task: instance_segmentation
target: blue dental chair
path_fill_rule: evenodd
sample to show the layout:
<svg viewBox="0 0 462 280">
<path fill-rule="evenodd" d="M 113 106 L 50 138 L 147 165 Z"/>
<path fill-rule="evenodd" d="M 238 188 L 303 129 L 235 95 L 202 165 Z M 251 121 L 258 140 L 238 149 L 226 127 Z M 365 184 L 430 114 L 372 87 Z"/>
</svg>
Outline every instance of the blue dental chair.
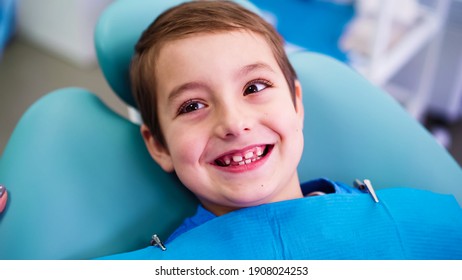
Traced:
<svg viewBox="0 0 462 280">
<path fill-rule="evenodd" d="M 82 88 L 65 88 L 50 93 L 31 106 L 18 123 L 0 160 L 0 182 L 9 190 L 9 199 L 6 209 L 0 216 L 0 259 L 86 259 L 148 247 L 153 233 L 165 239 L 181 222 L 185 217 L 194 213 L 197 201 L 172 174 L 166 174 L 155 164 L 146 151 L 137 125 L 116 114 L 103 104 L 96 95 Z M 370 83 L 346 65 L 324 55 L 306 52 L 292 53 L 290 58 L 302 84 L 305 110 L 305 149 L 299 168 L 300 181 L 323 177 L 352 184 L 355 179 L 370 179 L 377 189 L 395 186 L 405 186 L 453 194 L 462 205 L 462 169 L 422 126 L 409 115 L 387 94 Z M 144 28 L 161 12 L 173 4 L 159 1 L 119 0 L 110 5 L 101 17 L 95 32 L 96 49 L 101 68 L 115 93 L 129 105 L 136 107 L 129 91 L 128 68 L 134 45 Z"/>
</svg>

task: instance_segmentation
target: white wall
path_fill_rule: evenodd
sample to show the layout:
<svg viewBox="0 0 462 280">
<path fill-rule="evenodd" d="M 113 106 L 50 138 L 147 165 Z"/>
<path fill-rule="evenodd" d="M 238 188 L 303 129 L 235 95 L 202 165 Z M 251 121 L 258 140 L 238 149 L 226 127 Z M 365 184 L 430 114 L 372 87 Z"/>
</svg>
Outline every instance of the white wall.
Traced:
<svg viewBox="0 0 462 280">
<path fill-rule="evenodd" d="M 98 17 L 102 11 L 112 0 L 19 0 L 18 5 L 18 31 L 20 36 L 56 55 L 67 60 L 80 67 L 88 67 L 96 65 L 96 59 L 93 42 L 93 31 Z"/>
</svg>

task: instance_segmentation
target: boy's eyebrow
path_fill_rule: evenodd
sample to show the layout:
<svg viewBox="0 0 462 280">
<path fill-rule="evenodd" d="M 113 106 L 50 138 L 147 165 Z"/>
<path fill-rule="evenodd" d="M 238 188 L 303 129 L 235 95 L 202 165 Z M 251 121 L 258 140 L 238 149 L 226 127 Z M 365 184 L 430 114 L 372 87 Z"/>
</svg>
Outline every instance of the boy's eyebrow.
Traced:
<svg viewBox="0 0 462 280">
<path fill-rule="evenodd" d="M 195 82 L 188 82 L 179 86 L 179 87 L 175 88 L 169 93 L 168 98 L 168 102 L 170 103 L 178 97 L 182 92 L 190 90 L 199 89 L 203 89 L 207 88 L 207 85 L 201 82 L 197 82 L 193 81 Z M 275 72 L 272 67 L 265 63 L 259 62 L 255 63 L 254 63 L 247 65 L 243 67 L 238 71 L 236 76 L 239 77 L 245 76 L 254 71 L 260 70 L 264 70 L 269 71 L 275 73 Z"/>
<path fill-rule="evenodd" d="M 168 100 L 169 104 L 171 102 L 179 96 L 183 92 L 189 90 L 199 89 L 202 88 L 207 88 L 207 87 L 204 83 L 198 82 L 188 82 L 178 87 L 173 89 L 168 96 Z"/>
<path fill-rule="evenodd" d="M 257 63 L 250 64 L 243 67 L 238 71 L 238 75 L 236 76 L 245 76 L 250 73 L 257 70 L 266 70 L 275 73 L 275 70 L 269 65 L 265 63 L 261 62 L 257 62 Z"/>
</svg>

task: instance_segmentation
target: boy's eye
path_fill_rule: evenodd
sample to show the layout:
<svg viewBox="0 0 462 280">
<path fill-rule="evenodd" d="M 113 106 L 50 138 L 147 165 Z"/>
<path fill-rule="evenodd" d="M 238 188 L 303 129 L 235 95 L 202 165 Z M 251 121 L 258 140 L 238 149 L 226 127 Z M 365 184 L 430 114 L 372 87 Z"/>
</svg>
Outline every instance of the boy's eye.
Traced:
<svg viewBox="0 0 462 280">
<path fill-rule="evenodd" d="M 179 108 L 178 113 L 179 115 L 192 112 L 200 109 L 205 108 L 205 104 L 202 103 L 198 101 L 190 100 L 186 102 Z"/>
<path fill-rule="evenodd" d="M 263 80 L 256 80 L 258 81 L 253 81 L 246 85 L 244 91 L 244 96 L 251 94 L 253 94 L 261 91 L 272 85 L 269 81 Z"/>
</svg>

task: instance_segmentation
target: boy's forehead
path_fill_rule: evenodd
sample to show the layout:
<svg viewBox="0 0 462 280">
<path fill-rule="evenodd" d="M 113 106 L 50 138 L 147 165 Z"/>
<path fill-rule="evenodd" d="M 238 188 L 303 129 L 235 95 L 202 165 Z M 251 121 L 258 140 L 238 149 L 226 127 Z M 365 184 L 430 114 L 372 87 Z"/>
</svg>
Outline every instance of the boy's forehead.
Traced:
<svg viewBox="0 0 462 280">
<path fill-rule="evenodd" d="M 254 64 L 265 64 L 271 67 L 266 68 L 279 68 L 273 52 L 268 42 L 262 35 L 249 31 L 224 31 L 220 32 L 200 33 L 170 40 L 163 43 L 157 53 L 155 66 L 157 74 L 172 71 L 172 76 L 180 76 L 182 71 L 190 72 L 190 67 L 194 67 L 200 70 L 211 70 L 201 67 L 207 65 L 217 67 L 216 69 L 234 67 L 243 67 Z"/>
<path fill-rule="evenodd" d="M 270 47 L 263 36 L 248 32 L 234 32 L 204 33 L 172 41 L 165 43 L 159 53 L 156 65 L 156 86 L 158 98 L 172 100 L 171 96 L 181 96 L 174 93 L 180 88 L 189 88 L 185 85 L 196 85 L 194 89 L 207 87 L 197 87 L 197 85 L 205 85 L 209 88 L 239 81 L 253 71 L 265 71 L 274 75 L 283 76 Z"/>
<path fill-rule="evenodd" d="M 201 42 L 207 40 L 207 43 L 202 44 L 203 47 L 207 48 L 207 44 L 210 44 L 210 42 L 233 41 L 238 41 L 252 43 L 257 43 L 259 48 L 264 47 L 271 49 L 270 45 L 263 35 L 249 30 L 243 29 L 237 29 L 233 30 L 228 30 L 204 32 L 200 32 L 179 36 L 173 36 L 169 38 L 162 42 L 159 46 L 158 54 L 162 53 L 165 49 L 170 49 L 171 46 L 175 46 L 182 45 L 188 47 L 195 48 L 195 45 L 201 45 Z"/>
</svg>

